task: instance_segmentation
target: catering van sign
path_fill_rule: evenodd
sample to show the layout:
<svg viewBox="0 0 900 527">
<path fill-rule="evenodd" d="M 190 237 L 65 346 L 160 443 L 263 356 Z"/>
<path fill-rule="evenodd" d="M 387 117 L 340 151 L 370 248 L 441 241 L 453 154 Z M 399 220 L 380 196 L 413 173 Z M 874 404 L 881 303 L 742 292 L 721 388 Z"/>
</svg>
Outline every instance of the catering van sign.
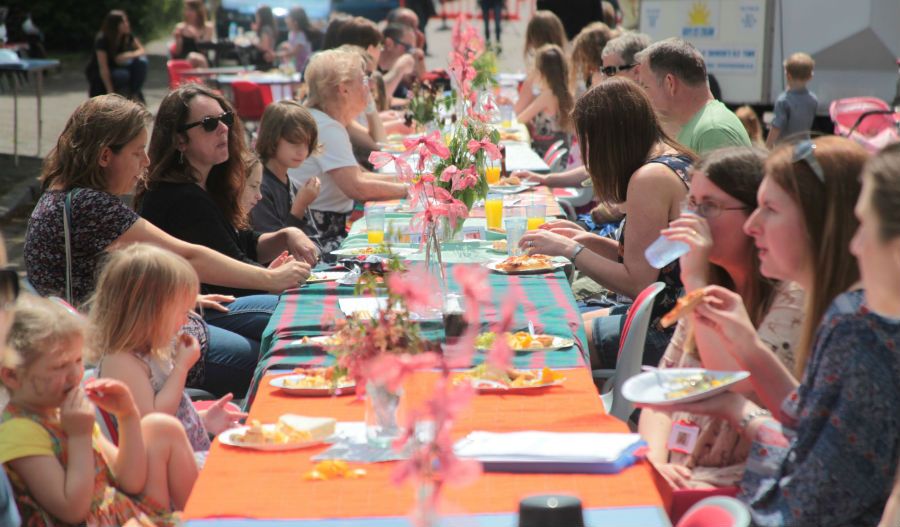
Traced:
<svg viewBox="0 0 900 527">
<path fill-rule="evenodd" d="M 690 7 L 685 14 L 686 19 L 681 29 L 681 37 L 687 39 L 712 39 L 716 38 L 718 34 L 719 16 L 719 4 L 702 1 L 693 1 Z"/>
</svg>

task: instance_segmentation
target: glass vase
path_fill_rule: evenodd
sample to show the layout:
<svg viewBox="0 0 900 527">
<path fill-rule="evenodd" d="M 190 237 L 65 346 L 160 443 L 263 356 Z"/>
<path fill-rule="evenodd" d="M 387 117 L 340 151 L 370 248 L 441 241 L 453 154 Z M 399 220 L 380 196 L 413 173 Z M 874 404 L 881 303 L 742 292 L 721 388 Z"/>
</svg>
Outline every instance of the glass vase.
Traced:
<svg viewBox="0 0 900 527">
<path fill-rule="evenodd" d="M 383 448 L 390 448 L 395 439 L 401 436 L 402 432 L 401 423 L 399 414 L 402 390 L 392 391 L 384 384 L 369 381 L 366 386 L 366 407 L 365 418 L 367 439 L 370 444 Z"/>
</svg>

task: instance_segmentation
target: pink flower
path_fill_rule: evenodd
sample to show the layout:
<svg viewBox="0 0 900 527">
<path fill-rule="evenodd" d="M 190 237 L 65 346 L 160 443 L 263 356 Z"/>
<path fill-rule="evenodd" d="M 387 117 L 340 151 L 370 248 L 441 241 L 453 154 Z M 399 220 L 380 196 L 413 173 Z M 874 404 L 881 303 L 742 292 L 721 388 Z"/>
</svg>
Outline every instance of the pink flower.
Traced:
<svg viewBox="0 0 900 527">
<path fill-rule="evenodd" d="M 372 151 L 368 159 L 375 169 L 381 169 L 389 163 L 393 162 L 399 178 L 401 182 L 410 182 L 414 177 L 412 169 L 407 161 L 401 157 L 387 152 Z"/>
<path fill-rule="evenodd" d="M 438 285 L 432 275 L 427 271 L 423 265 L 415 265 L 405 272 L 401 273 L 395 272 L 388 275 L 387 284 L 392 294 L 401 296 L 411 311 L 425 310 L 440 307 L 434 292 L 438 290 Z"/>
<path fill-rule="evenodd" d="M 454 278 L 461 286 L 463 295 L 467 309 L 467 321 L 471 323 L 477 323 L 480 318 L 480 306 L 490 303 L 492 291 L 488 278 L 488 272 L 484 267 L 475 265 L 455 265 L 452 270 Z"/>
<path fill-rule="evenodd" d="M 460 171 L 455 165 L 451 165 L 443 169 L 440 177 L 440 181 L 445 182 L 455 181 Z"/>
<path fill-rule="evenodd" d="M 375 382 L 386 384 L 389 390 L 396 391 L 401 387 L 405 378 L 415 371 L 434 368 L 440 363 L 440 356 L 435 353 L 427 353 L 398 355 L 390 353 L 382 353 L 364 365 L 363 374 L 366 379 Z"/>
<path fill-rule="evenodd" d="M 424 135 L 414 138 L 409 138 L 404 140 L 404 146 L 407 152 L 418 150 L 420 157 L 424 157 L 428 152 L 439 157 L 441 159 L 445 159 L 450 156 L 450 152 L 448 148 L 443 142 L 440 132 L 436 130 L 428 135 Z"/>
<path fill-rule="evenodd" d="M 475 171 L 475 167 L 473 166 L 461 171 L 451 187 L 451 192 L 454 192 L 468 188 L 474 188 L 479 181 L 479 178 Z"/>
<path fill-rule="evenodd" d="M 470 140 L 467 145 L 469 152 L 474 155 L 480 150 L 484 150 L 489 157 L 494 160 L 498 160 L 501 156 L 499 147 L 491 142 L 489 138 L 485 138 L 478 141 L 474 140 Z"/>
</svg>

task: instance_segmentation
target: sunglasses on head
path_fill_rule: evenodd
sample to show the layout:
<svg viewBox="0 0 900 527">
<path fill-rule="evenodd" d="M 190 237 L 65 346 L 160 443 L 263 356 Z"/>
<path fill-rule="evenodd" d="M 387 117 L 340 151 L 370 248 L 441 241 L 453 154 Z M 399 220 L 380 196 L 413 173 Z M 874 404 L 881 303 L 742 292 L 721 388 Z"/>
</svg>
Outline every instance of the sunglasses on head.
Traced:
<svg viewBox="0 0 900 527">
<path fill-rule="evenodd" d="M 183 132 L 200 125 L 207 132 L 214 132 L 218 127 L 220 121 L 230 128 L 234 122 L 234 116 L 233 112 L 227 111 L 218 116 L 209 116 L 205 117 L 199 121 L 185 124 L 179 127 L 179 131 Z"/>
<path fill-rule="evenodd" d="M 15 270 L 7 268 L 0 268 L 0 310 L 7 310 L 12 309 L 15 302 L 20 292 L 20 285 L 18 273 Z"/>
<path fill-rule="evenodd" d="M 630 70 L 638 65 L 637 63 L 630 64 L 621 66 L 607 66 L 601 68 L 601 72 L 606 76 L 610 77 L 614 76 L 619 72 Z"/>
<path fill-rule="evenodd" d="M 816 145 L 812 141 L 807 139 L 800 142 L 795 145 L 793 150 L 792 161 L 794 163 L 804 162 L 810 169 L 821 183 L 825 183 L 824 171 L 815 156 Z"/>
</svg>

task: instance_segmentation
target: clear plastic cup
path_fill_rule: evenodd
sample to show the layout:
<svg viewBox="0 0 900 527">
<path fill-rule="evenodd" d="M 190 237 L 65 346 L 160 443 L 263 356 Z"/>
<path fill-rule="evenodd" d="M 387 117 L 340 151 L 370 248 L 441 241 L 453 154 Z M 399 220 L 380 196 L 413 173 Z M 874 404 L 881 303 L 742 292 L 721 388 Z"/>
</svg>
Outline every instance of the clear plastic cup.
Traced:
<svg viewBox="0 0 900 527">
<path fill-rule="evenodd" d="M 507 236 L 507 252 L 509 256 L 517 256 L 523 254 L 523 252 L 519 247 L 519 242 L 521 238 L 525 233 L 527 229 L 527 218 L 520 216 L 516 217 L 509 217 L 504 220 L 504 224 Z"/>
<path fill-rule="evenodd" d="M 546 205 L 543 203 L 531 203 L 526 206 L 527 228 L 529 230 L 535 230 L 545 223 L 546 219 Z"/>
<path fill-rule="evenodd" d="M 657 269 L 661 269 L 678 259 L 690 251 L 690 246 L 685 242 L 670 240 L 661 234 L 654 242 L 649 245 L 645 251 L 645 258 L 651 266 Z M 681 214 L 687 213 L 692 214 L 694 213 L 691 209 L 687 201 L 681 203 Z"/>
<path fill-rule="evenodd" d="M 385 210 L 384 206 L 368 206 L 365 210 L 365 215 L 368 243 L 373 244 L 378 244 L 383 243 L 384 239 Z"/>
</svg>

